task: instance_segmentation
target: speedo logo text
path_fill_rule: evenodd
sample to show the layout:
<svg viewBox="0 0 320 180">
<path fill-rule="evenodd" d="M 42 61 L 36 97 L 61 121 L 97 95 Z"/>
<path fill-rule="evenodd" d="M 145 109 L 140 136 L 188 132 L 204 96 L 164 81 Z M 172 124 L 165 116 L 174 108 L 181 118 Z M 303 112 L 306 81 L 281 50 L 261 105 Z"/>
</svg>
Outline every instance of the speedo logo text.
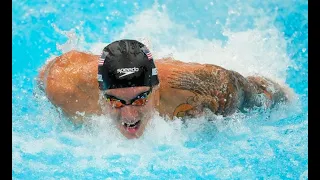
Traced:
<svg viewBox="0 0 320 180">
<path fill-rule="evenodd" d="M 117 69 L 117 73 L 119 73 L 123 75 L 119 76 L 119 78 L 132 74 L 139 71 L 139 68 L 134 67 L 132 68 L 125 68 Z"/>
</svg>

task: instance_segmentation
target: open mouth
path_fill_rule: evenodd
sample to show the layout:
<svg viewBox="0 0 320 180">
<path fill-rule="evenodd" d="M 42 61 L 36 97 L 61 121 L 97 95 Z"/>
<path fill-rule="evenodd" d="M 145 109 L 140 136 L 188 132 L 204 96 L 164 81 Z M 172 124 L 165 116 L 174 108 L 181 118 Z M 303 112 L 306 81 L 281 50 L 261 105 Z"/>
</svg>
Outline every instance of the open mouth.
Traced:
<svg viewBox="0 0 320 180">
<path fill-rule="evenodd" d="M 122 122 L 122 124 L 127 131 L 131 133 L 135 133 L 138 129 L 141 123 L 141 120 L 137 121 L 133 123 L 126 122 Z"/>
</svg>

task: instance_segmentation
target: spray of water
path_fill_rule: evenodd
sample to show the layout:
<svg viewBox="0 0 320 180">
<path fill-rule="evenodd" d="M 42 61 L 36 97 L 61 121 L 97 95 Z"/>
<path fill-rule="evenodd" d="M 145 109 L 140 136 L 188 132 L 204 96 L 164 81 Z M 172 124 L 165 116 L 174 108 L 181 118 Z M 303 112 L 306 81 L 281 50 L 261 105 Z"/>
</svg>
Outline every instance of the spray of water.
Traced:
<svg viewBox="0 0 320 180">
<path fill-rule="evenodd" d="M 291 105 L 283 106 L 262 116 L 259 110 L 253 112 L 248 115 L 237 113 L 227 118 L 208 113 L 207 117 L 195 118 L 184 122 L 179 119 L 168 121 L 158 115 L 153 118 L 141 139 L 126 140 L 114 126 L 110 118 L 103 116 L 92 116 L 89 121 L 80 127 L 76 128 L 65 118 L 49 103 L 44 94 L 38 93 L 36 100 L 41 106 L 41 110 L 36 118 L 39 123 L 38 128 L 47 130 L 38 136 L 34 136 L 31 132 L 26 132 L 22 138 L 18 132 L 13 132 L 13 144 L 19 145 L 13 154 L 13 168 L 17 172 L 22 172 L 26 166 L 34 170 L 47 172 L 64 169 L 68 169 L 72 173 L 78 173 L 92 168 L 96 169 L 96 175 L 101 171 L 126 176 L 129 170 L 131 176 L 154 178 L 168 171 L 182 172 L 185 167 L 188 171 L 184 177 L 197 173 L 206 177 L 213 175 L 221 179 L 229 179 L 233 173 L 243 173 L 243 177 L 250 177 L 254 171 L 233 163 L 228 158 L 253 160 L 261 158 L 263 163 L 273 159 L 276 153 L 273 146 L 264 142 L 263 138 L 268 137 L 284 144 L 278 146 L 285 148 L 290 147 L 290 141 L 303 142 L 303 139 L 297 141 L 298 135 L 283 136 L 282 131 L 289 129 L 295 130 L 302 127 L 286 126 L 277 129 L 268 123 L 276 122 L 288 118 L 301 111 L 298 99 Z M 126 22 L 125 26 L 114 35 L 113 40 L 124 38 L 140 40 L 150 48 L 155 58 L 171 57 L 186 62 L 193 62 L 213 64 L 237 71 L 245 76 L 257 74 L 272 78 L 283 84 L 286 79 L 288 67 L 295 66 L 286 53 L 286 41 L 281 33 L 272 25 L 266 26 L 268 16 L 255 19 L 256 28 L 240 31 L 233 31 L 226 25 L 223 30 L 223 34 L 228 38 L 225 43 L 221 40 L 211 40 L 199 38 L 196 32 L 189 29 L 182 23 L 176 22 L 171 19 L 165 6 L 155 3 L 152 7 L 133 16 Z M 69 30 L 61 30 L 56 24 L 51 23 L 56 32 L 65 36 L 69 39 L 63 44 L 57 44 L 57 49 L 64 53 L 74 49 L 100 55 L 102 48 L 111 42 L 100 42 L 96 43 L 86 42 L 83 23 Z M 24 162 L 22 156 L 27 154 L 38 157 L 44 154 L 49 157 L 53 156 L 57 160 L 50 163 L 29 160 L 28 165 L 22 166 Z M 289 152 L 299 152 L 303 157 L 306 153 L 305 146 L 294 146 Z M 34 124 L 34 115 L 24 115 L 24 123 Z M 61 158 L 54 155 L 70 158 L 59 165 Z M 22 121 L 16 121 L 15 127 L 21 126 Z M 211 165 L 205 172 L 203 169 L 205 164 Z M 301 176 L 307 176 L 307 169 Z M 47 62 L 57 56 L 52 55 Z M 253 137 L 262 141 L 252 141 Z M 264 151 L 256 151 L 262 146 Z M 196 159 L 189 158 L 196 155 Z M 182 165 L 187 163 L 187 167 Z"/>
</svg>

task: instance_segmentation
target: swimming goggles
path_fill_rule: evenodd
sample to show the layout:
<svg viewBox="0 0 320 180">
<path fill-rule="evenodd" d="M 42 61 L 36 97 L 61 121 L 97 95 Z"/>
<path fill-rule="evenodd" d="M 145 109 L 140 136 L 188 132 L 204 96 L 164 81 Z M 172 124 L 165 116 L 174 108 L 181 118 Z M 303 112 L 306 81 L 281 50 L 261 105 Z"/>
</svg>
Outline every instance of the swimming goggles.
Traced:
<svg viewBox="0 0 320 180">
<path fill-rule="evenodd" d="M 147 91 L 140 94 L 136 97 L 134 99 L 130 100 L 130 103 L 128 104 L 123 100 L 111 95 L 105 94 L 104 95 L 106 99 L 107 102 L 111 104 L 112 107 L 116 108 L 120 108 L 125 106 L 126 105 L 141 106 L 145 105 L 148 100 L 147 100 L 152 91 L 152 88 L 149 88 L 151 89 Z"/>
</svg>

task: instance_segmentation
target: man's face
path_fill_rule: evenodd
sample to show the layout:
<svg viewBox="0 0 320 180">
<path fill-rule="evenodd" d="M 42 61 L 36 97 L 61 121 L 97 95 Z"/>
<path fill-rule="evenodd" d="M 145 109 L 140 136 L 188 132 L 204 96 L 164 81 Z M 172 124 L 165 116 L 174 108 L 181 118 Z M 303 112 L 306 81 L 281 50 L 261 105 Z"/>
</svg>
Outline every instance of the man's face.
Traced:
<svg viewBox="0 0 320 180">
<path fill-rule="evenodd" d="M 143 133 L 154 111 L 155 103 L 155 94 L 153 90 L 150 92 L 151 88 L 146 86 L 140 87 L 135 87 L 112 89 L 106 90 L 104 93 L 103 107 L 103 112 L 106 113 L 112 117 L 121 133 L 129 139 L 136 138 L 140 137 Z"/>
</svg>

